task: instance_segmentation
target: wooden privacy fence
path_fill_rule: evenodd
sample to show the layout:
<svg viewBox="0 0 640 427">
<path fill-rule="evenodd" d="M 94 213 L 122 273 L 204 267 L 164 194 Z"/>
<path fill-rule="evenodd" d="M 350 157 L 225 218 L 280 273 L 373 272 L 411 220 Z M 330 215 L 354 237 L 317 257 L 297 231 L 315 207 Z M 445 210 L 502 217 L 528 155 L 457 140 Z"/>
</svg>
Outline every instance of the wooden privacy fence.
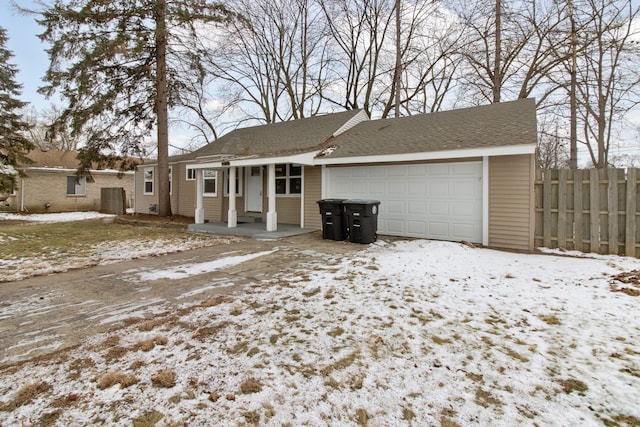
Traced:
<svg viewBox="0 0 640 427">
<path fill-rule="evenodd" d="M 638 182 L 639 174 L 636 168 L 622 169 L 603 169 L 574 170 L 566 169 L 537 170 L 535 184 L 535 247 L 542 247 L 634 256 L 640 255 L 638 247 L 640 227 L 637 201 L 640 197 Z"/>
</svg>

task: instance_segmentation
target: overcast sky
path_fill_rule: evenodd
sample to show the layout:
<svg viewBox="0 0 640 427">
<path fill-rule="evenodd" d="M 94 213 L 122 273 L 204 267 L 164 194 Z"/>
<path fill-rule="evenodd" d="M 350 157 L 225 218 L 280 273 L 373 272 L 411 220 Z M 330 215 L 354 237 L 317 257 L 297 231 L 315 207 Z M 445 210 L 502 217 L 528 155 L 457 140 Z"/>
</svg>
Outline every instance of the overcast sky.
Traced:
<svg viewBox="0 0 640 427">
<path fill-rule="evenodd" d="M 30 103 L 30 107 L 34 107 L 39 111 L 46 109 L 52 102 L 36 92 L 38 88 L 43 85 L 42 79 L 48 67 L 48 58 L 45 49 L 49 46 L 40 42 L 38 35 L 44 30 L 35 22 L 36 16 L 21 15 L 11 7 L 11 0 L 0 0 L 0 26 L 6 29 L 8 38 L 7 48 L 13 53 L 12 64 L 16 65 L 19 71 L 16 81 L 22 85 L 22 95 L 20 99 Z M 631 136 L 631 145 L 615 151 L 640 157 L 637 141 Z M 183 146 L 189 137 L 174 128 L 172 138 L 174 145 Z M 20 5 L 27 8 L 31 7 L 35 8 L 36 0 L 16 0 Z M 640 113 L 633 114 L 630 118 L 637 126 L 640 122 Z M 584 161 L 587 162 L 585 147 L 579 147 L 581 157 L 585 156 Z M 59 99 L 55 102 L 60 104 Z"/>
<path fill-rule="evenodd" d="M 46 107 L 51 103 L 36 92 L 38 87 L 42 85 L 42 80 L 48 65 L 48 59 L 45 50 L 48 45 L 42 44 L 36 35 L 43 31 L 35 21 L 36 16 L 24 16 L 12 9 L 10 0 L 0 0 L 0 26 L 6 29 L 8 38 L 7 48 L 14 54 L 11 63 L 17 66 L 19 71 L 16 81 L 23 85 L 21 100 L 28 102 L 39 110 Z M 26 7 L 32 6 L 34 2 L 30 0 L 19 0 L 20 4 Z"/>
</svg>

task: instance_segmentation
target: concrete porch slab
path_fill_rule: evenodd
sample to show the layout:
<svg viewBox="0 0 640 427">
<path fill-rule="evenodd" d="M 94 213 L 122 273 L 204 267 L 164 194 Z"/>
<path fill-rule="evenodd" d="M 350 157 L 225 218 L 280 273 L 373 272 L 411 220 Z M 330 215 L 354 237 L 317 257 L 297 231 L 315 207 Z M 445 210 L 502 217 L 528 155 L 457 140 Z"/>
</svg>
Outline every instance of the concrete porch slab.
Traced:
<svg viewBox="0 0 640 427">
<path fill-rule="evenodd" d="M 231 235 L 249 237 L 259 240 L 277 240 L 281 238 L 310 233 L 319 230 L 307 228 L 302 228 L 298 225 L 286 224 L 277 224 L 277 231 L 267 232 L 265 223 L 256 222 L 254 223 L 238 223 L 237 227 L 229 228 L 226 223 L 214 223 L 192 224 L 188 225 L 188 230 L 192 231 L 226 235 Z"/>
</svg>

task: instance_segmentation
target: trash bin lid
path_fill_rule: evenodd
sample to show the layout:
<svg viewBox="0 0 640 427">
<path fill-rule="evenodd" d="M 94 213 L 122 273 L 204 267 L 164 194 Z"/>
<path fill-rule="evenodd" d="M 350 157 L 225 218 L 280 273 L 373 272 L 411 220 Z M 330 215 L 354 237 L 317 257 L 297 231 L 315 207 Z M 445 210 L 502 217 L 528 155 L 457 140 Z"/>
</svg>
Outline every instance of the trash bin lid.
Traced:
<svg viewBox="0 0 640 427">
<path fill-rule="evenodd" d="M 334 198 L 336 199 L 324 199 L 317 201 L 318 204 L 322 203 L 333 204 L 342 204 L 345 199 Z"/>
<path fill-rule="evenodd" d="M 380 204 L 380 200 L 362 199 L 348 199 L 343 201 L 343 204 L 354 204 L 369 205 Z"/>
</svg>

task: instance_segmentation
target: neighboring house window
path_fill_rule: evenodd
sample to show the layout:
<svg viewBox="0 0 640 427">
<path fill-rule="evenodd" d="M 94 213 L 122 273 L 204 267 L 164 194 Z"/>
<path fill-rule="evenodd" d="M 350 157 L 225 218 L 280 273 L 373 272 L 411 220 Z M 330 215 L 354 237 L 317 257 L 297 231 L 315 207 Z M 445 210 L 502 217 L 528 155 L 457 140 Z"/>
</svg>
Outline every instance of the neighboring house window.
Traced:
<svg viewBox="0 0 640 427">
<path fill-rule="evenodd" d="M 205 196 L 217 196 L 217 171 L 212 169 L 203 169 L 203 192 Z"/>
<path fill-rule="evenodd" d="M 196 169 L 192 168 L 187 168 L 186 171 L 186 180 L 189 181 L 194 181 L 196 178 Z"/>
<path fill-rule="evenodd" d="M 236 196 L 242 196 L 242 176 L 243 174 L 241 168 L 236 168 L 236 180 L 235 178 L 236 184 Z M 225 186 L 224 191 L 224 195 L 227 196 L 229 195 L 229 171 L 225 170 L 224 174 Z"/>
<path fill-rule="evenodd" d="M 172 166 L 169 166 L 168 176 L 169 180 L 169 194 L 172 195 Z"/>
<path fill-rule="evenodd" d="M 291 194 L 301 194 L 302 190 L 302 165 L 286 164 L 276 164 L 275 168 L 276 182 L 276 194 L 284 195 Z"/>
<path fill-rule="evenodd" d="M 86 177 L 82 177 L 78 178 L 75 176 L 67 176 L 67 195 L 86 195 Z"/>
<path fill-rule="evenodd" d="M 152 195 L 154 192 L 154 169 L 152 168 L 145 168 L 144 171 L 144 194 L 147 195 Z"/>
</svg>

